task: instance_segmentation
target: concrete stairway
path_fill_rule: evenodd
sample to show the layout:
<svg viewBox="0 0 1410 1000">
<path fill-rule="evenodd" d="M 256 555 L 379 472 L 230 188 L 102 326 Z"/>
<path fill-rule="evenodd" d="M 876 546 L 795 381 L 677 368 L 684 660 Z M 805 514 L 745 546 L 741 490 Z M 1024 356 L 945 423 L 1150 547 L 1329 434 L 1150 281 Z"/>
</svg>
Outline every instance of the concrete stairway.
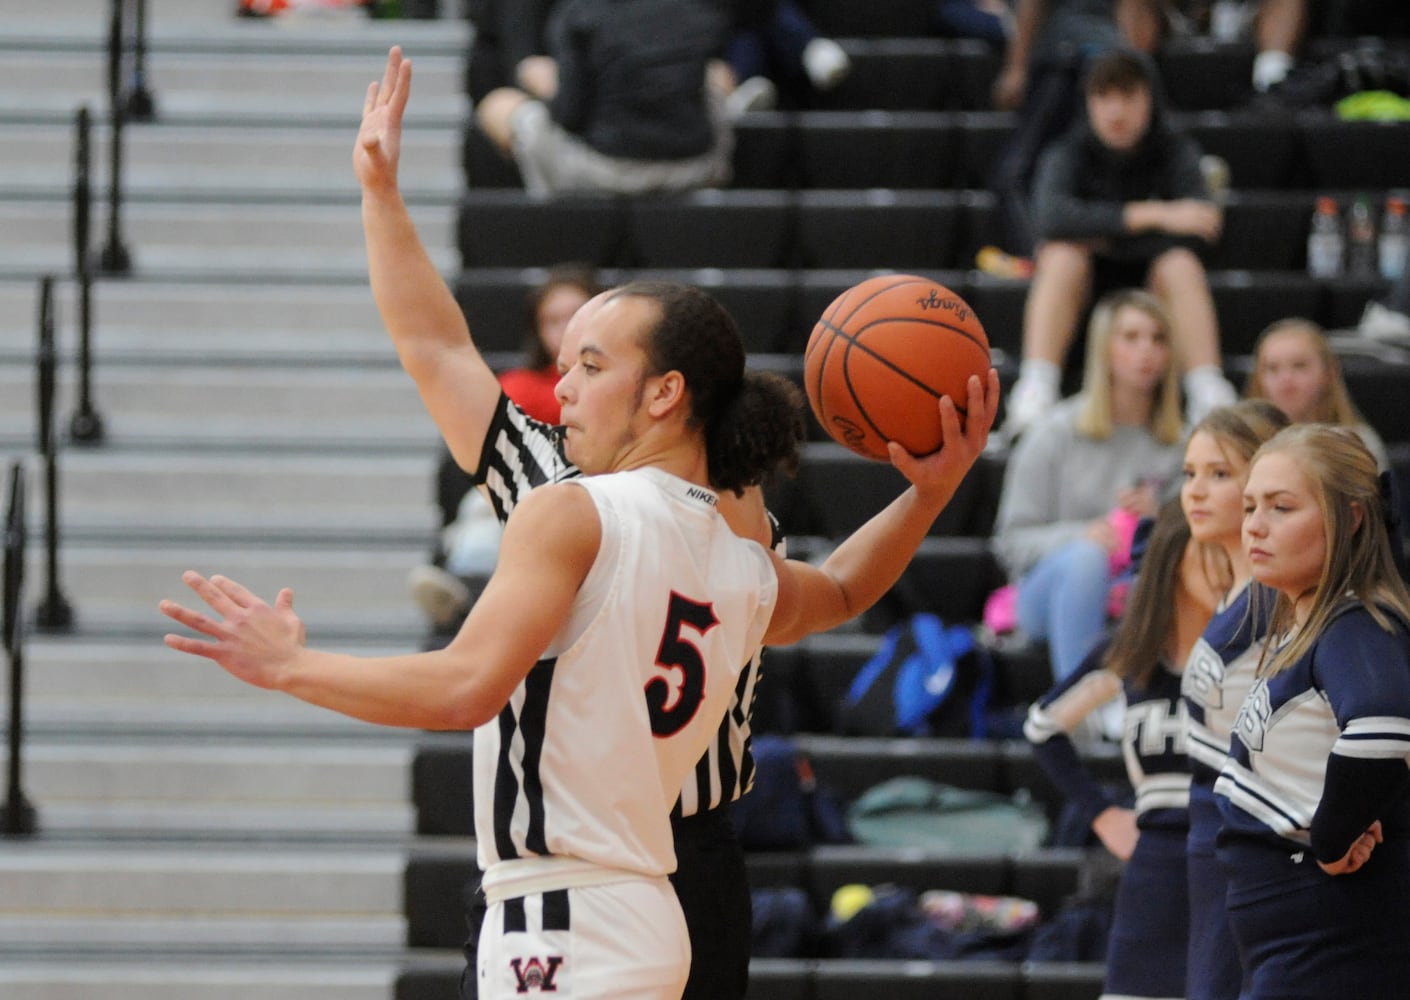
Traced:
<svg viewBox="0 0 1410 1000">
<path fill-rule="evenodd" d="M 58 463 L 59 590 L 75 610 L 74 628 L 53 633 L 31 628 L 27 643 L 25 792 L 40 816 L 37 837 L 0 840 L 0 995 L 9 1000 L 324 1000 L 390 1000 L 407 955 L 402 880 L 416 837 L 410 789 L 415 734 L 369 726 L 237 683 L 215 667 L 165 650 L 157 600 L 182 594 L 181 569 L 225 572 L 267 595 L 292 585 L 314 645 L 383 654 L 416 649 L 424 627 L 405 590 L 405 571 L 425 558 L 435 521 L 431 484 L 437 436 L 386 340 L 368 294 L 350 150 L 365 84 L 378 77 L 387 46 L 400 42 L 417 65 L 402 176 L 419 226 L 447 274 L 455 265 L 451 239 L 457 193 L 466 26 L 460 21 L 376 22 L 351 14 L 254 21 L 233 17 L 234 2 L 151 0 L 147 68 L 159 118 L 126 129 L 122 235 L 136 266 L 128 278 L 99 278 L 93 290 L 93 399 L 107 432 L 101 445 L 63 444 Z M 57 419 L 63 433 L 76 404 L 77 307 L 70 238 L 75 109 L 87 103 L 93 115 L 94 244 L 106 237 L 107 133 L 104 90 L 107 4 L 55 0 L 11 19 L 0 43 L 0 457 L 28 465 L 31 540 L 27 608 L 46 595 L 43 474 L 35 450 L 34 358 L 39 275 L 54 274 L 61 364 Z"/>
</svg>

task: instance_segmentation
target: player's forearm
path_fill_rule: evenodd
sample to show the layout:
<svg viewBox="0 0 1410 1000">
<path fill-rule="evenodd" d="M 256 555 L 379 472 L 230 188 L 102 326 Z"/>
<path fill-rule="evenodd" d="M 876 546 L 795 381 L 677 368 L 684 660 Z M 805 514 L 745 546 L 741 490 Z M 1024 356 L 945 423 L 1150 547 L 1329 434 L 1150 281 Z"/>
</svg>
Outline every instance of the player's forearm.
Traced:
<svg viewBox="0 0 1410 1000">
<path fill-rule="evenodd" d="M 381 725 L 438 730 L 468 730 L 493 717 L 501 706 L 488 704 L 487 692 L 480 690 L 462 658 L 444 650 L 385 657 L 362 657 L 305 649 L 290 662 L 276 683 L 277 689 L 306 702 L 360 720 Z"/>
<path fill-rule="evenodd" d="M 404 365 L 415 375 L 414 367 L 429 353 L 448 348 L 463 348 L 469 341 L 469 329 L 457 302 L 425 249 L 400 193 L 393 189 L 363 191 L 362 210 L 371 288 L 379 312 Z"/>
</svg>

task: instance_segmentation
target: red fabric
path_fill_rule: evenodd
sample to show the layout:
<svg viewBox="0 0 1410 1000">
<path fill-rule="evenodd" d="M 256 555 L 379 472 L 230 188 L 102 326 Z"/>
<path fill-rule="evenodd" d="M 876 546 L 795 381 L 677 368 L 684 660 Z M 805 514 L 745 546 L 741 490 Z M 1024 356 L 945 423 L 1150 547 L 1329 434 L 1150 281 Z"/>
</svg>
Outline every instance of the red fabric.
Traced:
<svg viewBox="0 0 1410 1000">
<path fill-rule="evenodd" d="M 554 389 L 560 377 L 554 366 L 538 370 L 516 369 L 503 372 L 499 376 L 500 382 L 506 394 L 528 414 L 538 420 L 551 424 L 557 424 L 560 420 L 560 405 L 556 399 Z"/>
</svg>

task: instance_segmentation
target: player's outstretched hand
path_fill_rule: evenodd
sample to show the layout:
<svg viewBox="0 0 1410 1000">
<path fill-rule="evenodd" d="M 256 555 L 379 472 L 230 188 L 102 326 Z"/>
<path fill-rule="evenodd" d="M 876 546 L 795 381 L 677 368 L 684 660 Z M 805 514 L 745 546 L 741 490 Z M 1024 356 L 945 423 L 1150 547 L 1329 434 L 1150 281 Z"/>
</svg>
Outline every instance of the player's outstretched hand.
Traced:
<svg viewBox="0 0 1410 1000">
<path fill-rule="evenodd" d="M 1356 840 L 1342 858 L 1330 863 L 1317 862 L 1324 872 L 1330 875 L 1352 874 L 1365 865 L 1377 845 L 1383 841 L 1382 824 L 1378 819 L 1362 834 Z"/>
<path fill-rule="evenodd" d="M 933 454 L 922 457 L 913 456 L 895 441 L 887 445 L 891 463 L 923 494 L 932 494 L 946 502 L 983 450 L 996 417 L 1000 396 L 999 378 L 995 370 L 990 368 L 985 379 L 971 374 L 967 384 L 967 412 L 962 426 L 956 404 L 946 395 L 938 400 L 942 433 L 942 447 Z"/>
<path fill-rule="evenodd" d="M 382 81 L 369 84 L 364 104 L 362 121 L 353 152 L 353 165 L 359 183 L 365 188 L 396 185 L 403 114 L 410 93 L 411 61 L 403 58 L 399 45 L 390 49 Z"/>
<path fill-rule="evenodd" d="M 168 633 L 163 642 L 172 649 L 212 659 L 236 677 L 258 687 L 276 688 L 283 668 L 302 648 L 305 640 L 305 628 L 293 610 L 293 593 L 287 588 L 281 589 L 272 607 L 235 581 L 218 575 L 208 579 L 193 571 L 186 571 L 181 579 L 220 617 L 214 617 L 165 599 L 159 606 L 161 613 L 192 630 L 210 637 L 210 641 Z"/>
</svg>

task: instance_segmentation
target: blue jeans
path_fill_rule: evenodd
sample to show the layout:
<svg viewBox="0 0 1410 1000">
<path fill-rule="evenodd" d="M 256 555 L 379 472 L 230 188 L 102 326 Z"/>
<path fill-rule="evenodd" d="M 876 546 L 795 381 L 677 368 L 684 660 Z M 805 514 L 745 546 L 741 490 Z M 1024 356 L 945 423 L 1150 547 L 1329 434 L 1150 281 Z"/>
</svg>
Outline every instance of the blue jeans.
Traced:
<svg viewBox="0 0 1410 1000">
<path fill-rule="evenodd" d="M 1109 556 L 1104 546 L 1087 539 L 1079 539 L 1064 544 L 1044 557 L 1019 580 L 1017 587 L 1017 618 L 1019 626 L 1029 637 L 1047 641 L 1055 680 L 1060 682 L 1075 670 L 1102 637 L 1106 624 L 1106 610 L 1111 581 Z"/>
</svg>

